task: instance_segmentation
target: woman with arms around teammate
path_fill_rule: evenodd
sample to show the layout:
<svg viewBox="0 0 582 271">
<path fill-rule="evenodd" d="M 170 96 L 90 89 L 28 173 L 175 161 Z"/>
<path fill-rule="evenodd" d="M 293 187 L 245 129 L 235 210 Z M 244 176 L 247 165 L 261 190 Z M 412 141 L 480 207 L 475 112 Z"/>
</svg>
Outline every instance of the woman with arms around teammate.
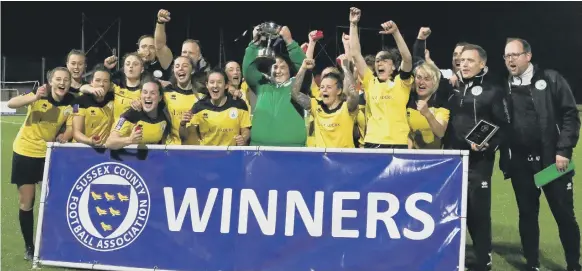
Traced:
<svg viewBox="0 0 582 271">
<path fill-rule="evenodd" d="M 208 76 L 207 87 L 209 94 L 194 105 L 190 114 L 186 114 L 180 125 L 180 132 L 183 137 L 187 137 L 190 133 L 198 133 L 201 140 L 201 145 L 208 146 L 243 146 L 248 145 L 251 125 L 249 110 L 244 100 L 240 99 L 235 99 L 228 93 L 227 86 L 228 78 L 226 74 L 223 70 L 214 70 Z"/>
<path fill-rule="evenodd" d="M 438 68 L 433 64 L 429 62 L 424 62 L 415 69 L 415 82 L 414 87 L 415 91 L 412 92 L 407 106 L 407 116 L 410 129 L 409 140 L 409 149 L 441 149 L 443 145 L 441 141 L 445 134 L 449 119 L 450 111 L 446 107 L 446 99 L 440 99 L 436 94 L 439 84 L 441 74 Z"/>
<path fill-rule="evenodd" d="M 26 118 L 13 143 L 13 152 L 11 183 L 16 184 L 19 192 L 19 221 L 25 245 L 25 259 L 31 260 L 34 252 L 33 231 L 34 220 L 33 209 L 35 198 L 35 184 L 42 181 L 46 151 L 46 143 L 54 141 L 60 129 L 66 122 L 71 120 L 72 114 L 72 103 L 75 97 L 68 92 L 71 82 L 71 75 L 67 68 L 59 67 L 52 70 L 48 74 L 49 83 L 47 87 L 42 87 L 33 92 L 12 98 L 6 105 L 10 108 L 15 109 L 27 106 L 28 110 Z"/>
<path fill-rule="evenodd" d="M 342 82 L 342 76 L 332 71 L 321 78 L 320 91 L 321 100 L 310 97 L 300 92 L 301 85 L 306 71 L 313 68 L 315 64 L 313 59 L 305 59 L 296 77 L 292 91 L 292 98 L 305 109 L 310 111 L 314 118 L 314 125 L 315 147 L 328 148 L 354 148 L 353 131 L 358 109 L 359 96 L 354 87 L 354 81 L 347 67 L 348 60 L 345 59 L 342 66 L 344 71 L 345 81 Z"/>
<path fill-rule="evenodd" d="M 92 146 L 101 146 L 108 138 L 113 121 L 113 113 L 114 93 L 110 91 L 111 85 L 110 81 L 111 77 L 109 70 L 101 66 L 97 66 L 93 72 L 91 80 L 91 87 L 104 89 L 106 93 L 105 96 L 98 96 L 90 94 L 81 95 L 75 101 L 73 107 L 73 113 L 74 115 L 72 124 L 74 141 Z"/>
<path fill-rule="evenodd" d="M 140 86 L 142 79 L 142 75 L 144 71 L 144 63 L 141 57 L 135 53 L 125 54 L 123 61 L 123 73 L 113 73 L 111 81 L 113 83 L 112 88 L 115 97 L 114 100 L 114 119 L 118 120 L 122 113 L 126 112 L 131 107 L 131 103 L 136 100 L 139 100 L 141 93 Z M 81 87 L 81 92 L 98 96 L 104 97 L 108 90 L 98 87 L 97 88 L 87 84 Z M 115 66 L 116 61 L 109 61 L 109 58 L 105 60 L 105 67 L 109 69 Z"/>
<path fill-rule="evenodd" d="M 115 150 L 120 149 L 132 144 L 163 144 L 166 140 L 171 130 L 171 124 L 169 115 L 162 102 L 163 92 L 161 84 L 157 81 L 147 81 L 142 86 L 141 97 L 140 101 L 142 110 L 140 111 L 130 108 L 126 112 L 122 114 L 119 120 L 111 132 L 105 144 L 107 148 Z"/>
</svg>

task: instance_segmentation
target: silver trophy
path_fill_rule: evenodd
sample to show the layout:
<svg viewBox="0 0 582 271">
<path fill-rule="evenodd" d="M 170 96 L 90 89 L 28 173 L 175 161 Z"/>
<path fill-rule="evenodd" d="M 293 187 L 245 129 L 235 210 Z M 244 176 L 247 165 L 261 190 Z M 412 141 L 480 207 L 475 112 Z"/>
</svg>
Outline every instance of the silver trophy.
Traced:
<svg viewBox="0 0 582 271">
<path fill-rule="evenodd" d="M 275 50 L 273 47 L 277 45 L 280 38 L 280 34 L 281 26 L 273 22 L 266 22 L 259 25 L 257 29 L 258 31 L 258 43 L 261 48 L 260 48 L 258 52 L 257 57 L 254 61 L 261 72 L 263 73 L 264 77 L 274 83 L 273 68 L 275 61 Z"/>
<path fill-rule="evenodd" d="M 281 29 L 281 26 L 273 22 L 266 22 L 259 25 L 258 29 L 258 33 L 261 41 L 266 41 L 266 47 L 259 49 L 257 58 L 264 58 L 275 59 L 275 54 L 273 47 L 272 49 L 272 44 L 275 39 L 279 38 L 279 33 Z"/>
</svg>

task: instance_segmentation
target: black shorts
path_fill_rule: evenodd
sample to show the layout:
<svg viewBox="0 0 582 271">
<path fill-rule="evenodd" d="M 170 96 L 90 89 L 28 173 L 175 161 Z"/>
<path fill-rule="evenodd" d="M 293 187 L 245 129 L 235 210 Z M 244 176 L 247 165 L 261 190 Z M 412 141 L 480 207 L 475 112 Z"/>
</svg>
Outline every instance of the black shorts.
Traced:
<svg viewBox="0 0 582 271">
<path fill-rule="evenodd" d="M 42 181 L 44 172 L 45 158 L 36 158 L 24 156 L 13 152 L 12 167 L 11 179 L 11 183 L 19 186 L 27 184 L 35 184 Z"/>
</svg>

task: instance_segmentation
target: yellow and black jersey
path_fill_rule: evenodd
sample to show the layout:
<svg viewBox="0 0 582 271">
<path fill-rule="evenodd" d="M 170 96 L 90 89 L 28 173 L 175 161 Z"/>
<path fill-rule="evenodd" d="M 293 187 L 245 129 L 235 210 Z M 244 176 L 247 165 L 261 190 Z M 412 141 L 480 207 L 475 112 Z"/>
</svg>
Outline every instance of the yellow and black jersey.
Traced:
<svg viewBox="0 0 582 271">
<path fill-rule="evenodd" d="M 363 148 L 363 147 L 365 143 L 364 141 L 365 137 L 366 125 L 366 120 L 364 112 L 362 110 L 358 109 L 356 119 L 356 125 L 355 130 L 357 130 L 357 135 L 355 139 L 356 140 L 358 144 L 356 145 Z"/>
<path fill-rule="evenodd" d="M 426 118 L 418 111 L 415 103 L 416 99 L 412 96 L 410 101 L 407 106 L 407 117 L 410 130 L 409 137 L 412 141 L 414 149 L 442 149 L 442 143 L 441 138 L 438 138 L 433 132 Z M 429 110 L 439 122 L 449 122 L 450 113 L 449 109 L 445 108 L 443 104 L 435 102 L 434 99 L 429 99 L 428 104 Z"/>
<path fill-rule="evenodd" d="M 247 81 L 243 81 L 240 87 L 240 89 L 242 93 L 242 98 L 245 102 L 247 105 L 248 111 L 252 113 L 252 109 L 250 104 L 249 93 L 250 90 L 248 84 L 245 82 Z"/>
<path fill-rule="evenodd" d="M 26 118 L 15 139 L 13 145 L 13 151 L 19 155 L 36 158 L 44 158 L 46 155 L 46 142 L 53 142 L 57 135 L 63 125 L 70 125 L 72 122 L 72 117 L 73 113 L 72 104 L 75 98 L 73 94 L 67 93 L 61 101 L 55 101 L 49 91 L 48 96 L 40 99 L 28 105 L 28 110 Z M 36 91 L 23 95 L 35 95 Z"/>
<path fill-rule="evenodd" d="M 76 97 L 83 95 L 84 94 L 80 91 L 80 87 L 78 88 L 76 88 L 71 85 L 68 92 L 72 94 Z M 86 84 L 90 84 L 84 80 L 81 80 L 80 85 L 81 86 L 85 85 Z"/>
<path fill-rule="evenodd" d="M 306 128 L 308 135 L 307 134 L 306 146 L 309 147 L 314 147 L 316 146 L 315 142 L 314 129 L 314 118 L 310 111 L 309 113 L 308 111 L 308 116 L 305 118 L 306 122 L 307 130 Z M 313 81 L 310 87 L 310 94 L 311 98 L 316 98 L 314 99 L 320 100 L 320 90 L 318 85 Z"/>
<path fill-rule="evenodd" d="M 366 143 L 390 145 L 407 145 L 409 128 L 406 117 L 406 107 L 414 78 L 408 73 L 402 73 L 396 76 L 394 81 L 382 82 L 376 77 L 375 77 L 370 69 L 366 69 L 362 83 L 365 94 L 366 107 L 365 114 L 367 119 L 365 141 Z"/>
<path fill-rule="evenodd" d="M 134 100 L 139 100 L 141 96 L 141 87 L 127 87 L 123 81 L 119 84 L 113 83 L 113 91 L 115 96 L 114 101 L 114 116 L 115 120 L 118 120 L 122 114 L 128 110 L 131 106 L 131 102 Z"/>
<path fill-rule="evenodd" d="M 114 120 L 113 112 L 114 108 L 114 92 L 108 92 L 103 101 L 98 102 L 93 95 L 83 95 L 78 97 L 73 104 L 73 112 L 75 117 L 83 117 L 84 119 L 83 134 L 90 138 L 97 136 L 104 142 L 106 141 L 110 133 L 110 130 Z"/>
<path fill-rule="evenodd" d="M 307 137 L 306 142 L 306 146 L 309 147 L 315 147 L 314 125 L 314 118 L 311 112 L 307 112 L 307 116 L 305 117 L 306 125 Z"/>
<path fill-rule="evenodd" d="M 216 106 L 212 104 L 211 100 L 208 96 L 195 104 L 192 110 L 193 116 L 189 126 L 187 126 L 188 134 L 198 131 L 201 139 L 201 145 L 210 146 L 232 146 L 236 145 L 235 136 L 240 135 L 242 128 L 250 128 L 251 124 L 249 111 L 245 102 L 239 99 L 235 100 L 229 95 L 227 95 L 227 100 L 223 106 Z"/>
<path fill-rule="evenodd" d="M 311 98 L 320 99 L 320 95 L 321 95 L 319 86 L 313 81 L 310 86 Z"/>
<path fill-rule="evenodd" d="M 314 127 L 315 147 L 330 148 L 354 148 L 353 133 L 357 112 L 349 112 L 347 105 L 347 102 L 344 101 L 334 109 L 329 109 L 322 101 L 312 98 L 311 101 L 311 113 L 314 119 Z"/>
<path fill-rule="evenodd" d="M 166 143 L 170 145 L 178 145 L 182 144 L 187 145 L 199 145 L 199 139 L 196 133 L 189 134 L 188 138 L 182 141 L 179 135 L 179 123 L 181 122 L 183 113 L 189 111 L 193 108 L 194 104 L 204 97 L 204 94 L 198 93 L 194 93 L 190 90 L 185 90 L 169 85 L 164 90 L 164 100 L 171 118 L 171 122 L 175 124 L 172 128 L 170 135 Z"/>
<path fill-rule="evenodd" d="M 163 144 L 171 130 L 171 123 L 167 113 L 164 108 L 158 108 L 158 113 L 157 118 L 153 119 L 148 116 L 146 112 L 142 111 L 137 111 L 131 108 L 124 113 L 123 113 L 114 128 L 114 130 L 120 133 L 121 137 L 129 137 L 137 124 L 142 128 L 142 139 L 138 144 Z"/>
</svg>

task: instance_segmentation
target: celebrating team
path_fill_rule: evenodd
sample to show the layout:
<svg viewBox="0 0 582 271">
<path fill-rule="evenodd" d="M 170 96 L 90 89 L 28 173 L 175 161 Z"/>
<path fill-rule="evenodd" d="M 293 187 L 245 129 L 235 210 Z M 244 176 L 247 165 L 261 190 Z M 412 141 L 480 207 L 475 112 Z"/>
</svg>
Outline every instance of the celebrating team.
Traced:
<svg viewBox="0 0 582 271">
<path fill-rule="evenodd" d="M 554 163 L 561 172 L 567 169 L 579 136 L 580 122 L 573 94 L 567 82 L 559 73 L 533 65 L 531 45 L 523 39 L 507 39 L 504 58 L 509 74 L 507 81 L 498 85 L 488 77 L 487 52 L 478 45 L 459 42 L 454 50 L 451 70 L 439 69 L 431 59 L 425 44 L 431 29 L 421 28 L 411 54 L 395 22 L 391 21 L 381 24 L 383 35 L 392 35 L 398 48 L 378 52 L 372 62 L 362 54 L 358 30 L 361 11 L 352 7 L 349 12 L 350 30 L 342 39 L 346 53 L 338 57 L 338 66 L 324 68 L 319 86 L 312 77 L 314 45 L 321 36 L 315 31 L 309 34 L 309 43 L 302 47 L 294 40 L 288 27 L 281 27 L 280 34 L 288 52 L 276 55 L 270 74 L 265 73 L 256 60 L 261 45 L 260 28 L 254 28 L 252 41 L 246 49 L 242 66 L 233 61 L 212 70 L 202 56 L 199 41 L 184 40 L 180 56 L 175 58 L 166 44 L 165 26 L 171 19 L 169 11 L 159 10 L 154 36 L 141 36 L 137 52 L 126 54 L 121 61 L 122 70 L 114 72 L 118 59 L 112 55 L 94 69 L 89 83 L 82 81 L 86 61 L 84 53 L 73 49 L 67 58 L 66 68 L 59 67 L 49 71 L 47 84 L 27 94 L 10 99 L 9 108 L 28 107 L 28 115 L 14 142 L 12 182 L 18 186 L 20 205 L 19 219 L 26 248 L 25 258 L 30 259 L 34 250 L 32 237 L 35 184 L 42 179 L 46 142 L 77 142 L 96 147 L 120 149 L 131 144 L 168 144 L 226 146 L 272 146 L 342 148 L 368 148 L 457 149 L 470 150 L 467 226 L 473 242 L 477 258 L 472 270 L 491 270 L 491 181 L 496 151 L 500 150 L 500 166 L 506 178 L 511 178 L 519 209 L 519 229 L 529 270 L 539 270 L 539 234 L 538 219 L 540 191 L 533 182 L 533 174 Z M 572 172 L 542 188 L 557 222 L 569 270 L 580 271 L 580 235 L 573 209 Z M 482 120 L 501 127 L 486 144 L 469 143 L 465 137 Z"/>
</svg>

